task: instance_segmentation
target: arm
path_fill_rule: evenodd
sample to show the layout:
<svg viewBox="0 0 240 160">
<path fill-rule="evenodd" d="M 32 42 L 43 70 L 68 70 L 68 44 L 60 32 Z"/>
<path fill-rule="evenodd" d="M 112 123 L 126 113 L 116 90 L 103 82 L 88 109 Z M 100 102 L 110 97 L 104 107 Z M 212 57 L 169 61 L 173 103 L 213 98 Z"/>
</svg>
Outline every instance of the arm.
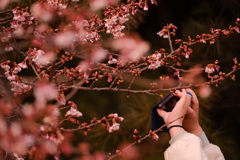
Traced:
<svg viewBox="0 0 240 160">
<path fill-rule="evenodd" d="M 224 160 L 224 157 L 219 147 L 210 143 L 204 132 L 199 123 L 199 102 L 196 95 L 191 89 L 187 89 L 188 92 L 192 92 L 190 93 L 194 96 L 193 97 L 191 101 L 191 107 L 189 107 L 188 112 L 188 113 L 185 117 L 183 123 L 184 128 L 185 126 L 186 131 L 192 133 L 200 138 L 201 142 L 201 145 L 205 154 L 206 154 L 209 160 Z"/>
<path fill-rule="evenodd" d="M 183 128 L 179 127 L 174 127 L 169 130 L 170 135 L 172 139 L 170 141 L 170 147 L 166 150 L 164 154 L 165 160 L 208 160 L 202 149 L 201 142 L 199 138 L 193 134 L 187 133 Z M 180 125 L 180 127 L 183 123 L 183 118 L 187 112 L 190 105 L 191 98 L 188 94 L 187 96 L 186 90 L 182 90 L 182 92 L 179 91 L 175 94 L 180 97 L 180 99 L 177 103 L 172 111 L 173 112 L 166 112 L 163 110 L 159 109 L 158 111 L 159 115 L 163 118 L 168 128 L 174 125 Z"/>
<path fill-rule="evenodd" d="M 157 111 L 159 115 L 163 118 L 165 123 L 167 124 L 167 128 L 169 128 L 175 125 L 182 126 L 183 122 L 183 118 L 187 112 L 188 108 L 190 105 L 191 97 L 188 95 L 186 90 L 184 89 L 183 88 L 182 92 L 178 91 L 175 92 L 175 95 L 179 97 L 180 97 L 180 99 L 176 104 L 172 111 L 171 112 L 167 112 L 162 109 L 158 109 Z M 180 133 L 184 131 L 184 129 L 180 127 L 174 127 L 169 130 L 169 132 L 171 137 L 173 137 Z"/>
<path fill-rule="evenodd" d="M 185 127 L 186 131 L 182 128 L 176 127 L 171 128 L 169 132 L 172 139 L 170 141 L 170 147 L 165 151 L 164 156 L 166 160 L 176 160 L 174 159 L 183 160 L 224 160 L 224 156 L 222 154 L 220 150 L 216 145 L 210 144 L 206 136 L 198 122 L 199 105 L 198 100 L 195 94 L 192 90 L 188 89 L 187 91 L 192 93 L 193 96 L 192 101 L 190 96 L 186 96 L 186 91 L 182 90 L 183 91 L 176 94 L 180 97 L 180 99 L 174 108 L 172 112 L 166 112 L 162 110 L 158 110 L 159 115 L 163 118 L 168 128 L 173 125 L 182 125 Z M 175 120 L 183 115 L 185 115 L 184 120 L 182 118 Z M 190 107 L 190 100 L 192 105 Z"/>
</svg>

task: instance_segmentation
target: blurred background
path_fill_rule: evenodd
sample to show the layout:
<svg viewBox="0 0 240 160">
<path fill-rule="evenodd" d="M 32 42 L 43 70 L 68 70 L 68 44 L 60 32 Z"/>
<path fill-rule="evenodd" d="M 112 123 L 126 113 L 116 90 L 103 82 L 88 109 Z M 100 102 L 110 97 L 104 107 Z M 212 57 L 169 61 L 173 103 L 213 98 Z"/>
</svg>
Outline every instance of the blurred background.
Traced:
<svg viewBox="0 0 240 160">
<path fill-rule="evenodd" d="M 240 1 L 238 0 L 178 0 L 157 0 L 159 5 L 149 5 L 149 11 L 140 13 L 133 17 L 127 25 L 127 32 L 138 32 L 144 40 L 151 42 L 151 53 L 160 48 L 169 48 L 167 40 L 159 37 L 156 33 L 160 31 L 166 24 L 172 23 L 178 27 L 176 38 L 180 38 L 186 41 L 188 36 L 194 37 L 198 34 L 205 33 L 209 33 L 210 28 L 218 28 L 222 29 L 226 28 L 230 25 L 234 25 L 236 19 L 240 17 Z M 162 98 L 150 95 L 139 94 L 127 96 L 122 93 L 87 91 L 79 91 L 72 99 L 78 105 L 79 109 L 84 115 L 80 121 L 85 121 L 89 122 L 93 117 L 100 118 L 111 113 L 117 113 L 124 118 L 120 130 L 109 134 L 106 130 L 101 127 L 94 127 L 86 138 L 81 131 L 76 132 L 74 142 L 76 145 L 82 142 L 90 143 L 92 151 L 101 151 L 115 153 L 116 149 L 120 148 L 134 141 L 132 137 L 134 129 L 138 129 L 142 136 L 148 134 L 150 127 L 150 109 L 156 105 Z M 199 97 L 200 105 L 200 122 L 210 141 L 220 147 L 227 160 L 240 160 L 240 128 L 240 77 L 238 70 L 235 82 L 228 78 L 217 87 L 212 85 L 212 94 L 207 97 Z M 214 45 L 204 44 L 193 46 L 193 52 L 189 59 L 183 60 L 183 65 L 187 68 L 190 66 L 199 65 L 204 66 L 209 63 L 213 63 L 218 59 L 222 71 L 229 72 L 233 63 L 232 59 L 236 57 L 240 59 L 240 35 L 233 34 L 228 37 L 220 37 Z M 168 146 L 169 137 L 167 133 L 160 133 L 158 141 L 148 139 L 139 144 L 134 146 L 129 154 L 129 160 L 162 160 L 164 151 Z M 159 77 L 160 73 L 166 73 L 166 70 L 159 69 L 144 74 L 144 79 L 156 81 Z M 34 2 L 30 0 L 21 1 L 18 4 L 14 3 L 9 6 L 10 9 L 15 5 L 26 6 Z M 139 84 L 135 83 L 135 87 L 144 88 L 144 81 Z M 199 89 L 193 88 L 199 96 Z M 163 93 L 164 96 L 169 93 Z M 124 158 L 115 158 L 119 160 Z"/>
</svg>

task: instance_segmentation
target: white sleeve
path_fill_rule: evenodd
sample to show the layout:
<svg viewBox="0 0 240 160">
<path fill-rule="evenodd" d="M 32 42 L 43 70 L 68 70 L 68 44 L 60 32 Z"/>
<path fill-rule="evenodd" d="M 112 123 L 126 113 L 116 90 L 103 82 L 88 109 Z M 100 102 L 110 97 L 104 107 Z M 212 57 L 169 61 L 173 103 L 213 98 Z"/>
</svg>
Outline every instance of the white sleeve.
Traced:
<svg viewBox="0 0 240 160">
<path fill-rule="evenodd" d="M 198 136 L 201 139 L 202 145 L 203 150 L 207 156 L 209 160 L 225 160 L 225 159 L 219 147 L 215 145 L 210 143 L 207 137 L 204 132 L 202 133 Z"/>
<path fill-rule="evenodd" d="M 176 140 L 176 136 L 174 142 L 170 141 L 170 147 L 166 150 L 164 154 L 165 160 L 209 160 L 204 152 L 202 148 L 201 141 L 196 135 L 185 132 L 183 132 L 178 135 Z"/>
</svg>

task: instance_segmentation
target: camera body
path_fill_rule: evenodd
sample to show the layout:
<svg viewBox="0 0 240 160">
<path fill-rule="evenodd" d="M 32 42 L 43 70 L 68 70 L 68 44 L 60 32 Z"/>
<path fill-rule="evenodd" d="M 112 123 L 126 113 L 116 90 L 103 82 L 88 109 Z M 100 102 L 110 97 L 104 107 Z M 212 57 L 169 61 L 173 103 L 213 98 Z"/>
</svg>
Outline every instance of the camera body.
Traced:
<svg viewBox="0 0 240 160">
<path fill-rule="evenodd" d="M 163 125 L 165 124 L 165 123 L 162 117 L 158 115 L 157 110 L 158 109 L 162 109 L 168 112 L 171 112 L 175 106 L 177 102 L 180 98 L 176 96 L 172 93 L 169 94 L 161 101 L 154 107 L 151 110 L 151 130 L 153 131 L 159 128 Z M 165 132 L 168 131 L 166 126 L 161 129 Z M 189 94 L 192 98 L 192 94 L 189 92 L 186 93 Z"/>
</svg>

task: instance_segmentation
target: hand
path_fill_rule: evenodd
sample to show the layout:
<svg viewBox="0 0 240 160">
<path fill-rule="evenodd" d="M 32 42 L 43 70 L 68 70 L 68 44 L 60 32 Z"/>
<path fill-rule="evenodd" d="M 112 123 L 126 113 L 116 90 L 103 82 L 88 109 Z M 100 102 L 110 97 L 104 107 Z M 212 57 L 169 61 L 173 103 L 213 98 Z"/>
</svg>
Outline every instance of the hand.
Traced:
<svg viewBox="0 0 240 160">
<path fill-rule="evenodd" d="M 162 117 L 167 125 L 168 128 L 173 125 L 182 125 L 183 123 L 183 118 L 185 115 L 190 105 L 191 98 L 189 94 L 188 96 L 186 89 L 182 89 L 182 92 L 178 91 L 175 92 L 175 95 L 179 97 L 180 97 L 180 99 L 176 104 L 174 108 L 171 112 L 167 112 L 161 109 L 159 109 L 157 110 L 158 114 Z M 171 137 L 172 137 L 184 130 L 183 129 L 178 127 L 175 127 L 171 129 L 170 132 Z"/>
<path fill-rule="evenodd" d="M 191 93 L 193 97 L 191 99 L 191 105 L 189 106 L 192 106 L 188 108 L 188 112 L 183 121 L 183 126 L 185 127 L 186 131 L 187 131 L 194 134 L 198 136 L 199 135 L 203 132 L 203 131 L 200 125 L 199 124 L 199 102 L 196 95 L 191 89 L 187 89 L 187 91 Z"/>
</svg>

